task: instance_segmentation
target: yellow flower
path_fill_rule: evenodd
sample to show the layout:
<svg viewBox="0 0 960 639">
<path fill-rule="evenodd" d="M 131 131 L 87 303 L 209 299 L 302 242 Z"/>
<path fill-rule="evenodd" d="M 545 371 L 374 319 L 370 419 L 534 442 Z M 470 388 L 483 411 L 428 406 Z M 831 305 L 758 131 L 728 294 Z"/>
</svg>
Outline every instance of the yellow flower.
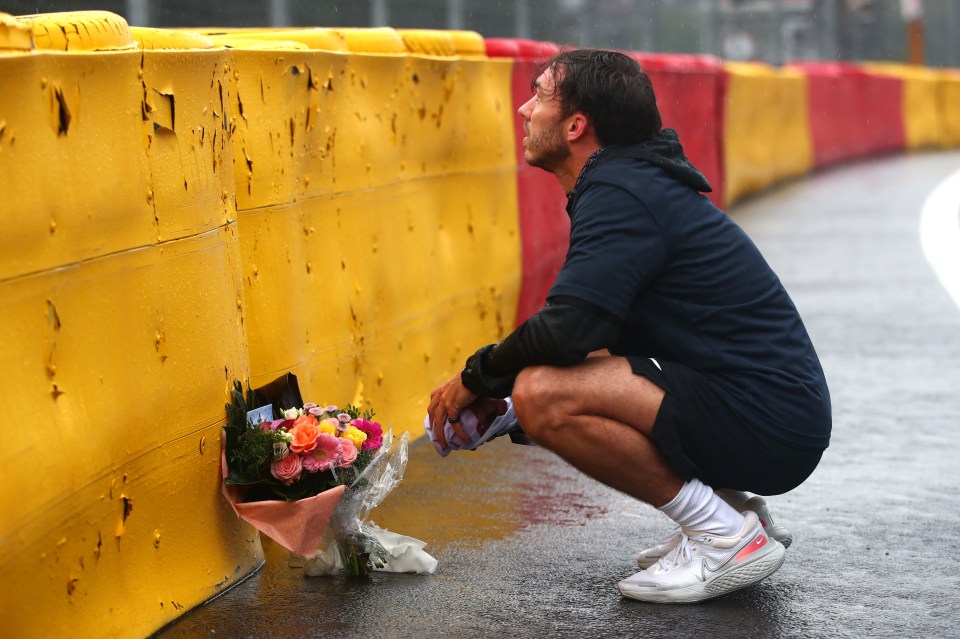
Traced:
<svg viewBox="0 0 960 639">
<path fill-rule="evenodd" d="M 319 424 L 320 431 L 325 434 L 336 436 L 338 435 L 337 422 L 336 418 L 330 418 L 328 419 L 322 420 Z"/>
<path fill-rule="evenodd" d="M 340 434 L 341 437 L 347 439 L 353 443 L 357 450 L 359 452 L 363 443 L 367 438 L 367 434 L 352 425 L 347 427 L 346 431 Z"/>
</svg>

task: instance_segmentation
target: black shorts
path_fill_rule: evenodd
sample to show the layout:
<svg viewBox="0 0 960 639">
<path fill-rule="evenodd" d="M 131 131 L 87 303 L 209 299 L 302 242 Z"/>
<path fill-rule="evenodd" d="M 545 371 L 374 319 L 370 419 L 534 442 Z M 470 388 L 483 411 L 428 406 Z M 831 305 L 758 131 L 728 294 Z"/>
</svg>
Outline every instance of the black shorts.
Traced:
<svg viewBox="0 0 960 639">
<path fill-rule="evenodd" d="M 684 365 L 668 362 L 654 363 L 650 358 L 627 357 L 635 374 L 645 376 L 666 392 L 654 425 L 652 436 L 676 472 L 686 481 L 696 477 L 711 487 L 741 490 L 764 495 L 783 494 L 798 486 L 814 471 L 824 451 L 791 446 L 777 439 L 753 425 L 735 410 L 722 392 L 704 376 Z"/>
</svg>

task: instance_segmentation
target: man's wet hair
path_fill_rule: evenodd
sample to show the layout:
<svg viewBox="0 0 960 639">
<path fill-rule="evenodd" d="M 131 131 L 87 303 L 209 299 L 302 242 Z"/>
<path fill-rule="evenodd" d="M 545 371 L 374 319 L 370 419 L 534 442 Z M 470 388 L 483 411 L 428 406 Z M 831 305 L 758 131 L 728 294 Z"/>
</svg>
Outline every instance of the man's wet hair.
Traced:
<svg viewBox="0 0 960 639">
<path fill-rule="evenodd" d="M 662 124 L 651 82 L 636 60 L 624 54 L 612 51 L 588 49 L 573 49 L 563 51 L 541 64 L 532 78 L 531 88 L 535 90 L 536 81 L 547 69 L 551 70 L 555 81 L 555 96 L 561 101 L 563 118 L 578 112 L 585 114 L 593 125 L 598 139 L 602 145 L 635 143 L 650 139 L 660 131 Z"/>
</svg>

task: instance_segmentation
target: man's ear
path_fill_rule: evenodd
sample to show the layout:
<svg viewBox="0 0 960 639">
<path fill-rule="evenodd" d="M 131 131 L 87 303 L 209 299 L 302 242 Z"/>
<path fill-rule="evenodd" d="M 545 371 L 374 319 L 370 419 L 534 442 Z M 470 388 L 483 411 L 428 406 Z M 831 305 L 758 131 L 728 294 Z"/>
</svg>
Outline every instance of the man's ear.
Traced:
<svg viewBox="0 0 960 639">
<path fill-rule="evenodd" d="M 566 133 L 568 142 L 573 142 L 583 137 L 590 128 L 590 122 L 584 114 L 578 112 L 573 114 L 567 119 L 566 128 Z"/>
</svg>

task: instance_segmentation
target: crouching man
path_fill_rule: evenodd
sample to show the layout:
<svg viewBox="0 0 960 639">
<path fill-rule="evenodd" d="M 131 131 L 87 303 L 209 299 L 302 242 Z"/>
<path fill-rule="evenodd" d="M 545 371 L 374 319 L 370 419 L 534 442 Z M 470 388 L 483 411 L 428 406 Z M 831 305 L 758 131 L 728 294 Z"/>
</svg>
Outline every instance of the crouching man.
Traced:
<svg viewBox="0 0 960 639">
<path fill-rule="evenodd" d="M 762 496 L 780 494 L 799 486 L 814 470 L 829 442 L 832 421 L 829 394 L 819 360 L 795 306 L 760 252 L 742 230 L 701 193 L 711 188 L 703 176 L 686 158 L 675 132 L 662 128 L 651 83 L 634 59 L 609 51 L 571 50 L 547 60 L 534 78 L 534 96 L 519 109 L 527 135 L 524 141 L 526 163 L 553 173 L 567 192 L 571 226 L 569 251 L 543 309 L 499 343 L 480 347 L 456 376 L 432 392 L 428 415 L 435 434 L 449 421 L 456 427 L 461 411 L 489 398 L 512 396 L 515 413 L 526 434 L 588 475 L 662 511 L 678 526 L 673 535 L 637 556 L 640 571 L 617 584 L 625 597 L 654 602 L 693 602 L 721 595 L 762 580 L 780 568 L 792 536 L 772 521 Z"/>
</svg>

